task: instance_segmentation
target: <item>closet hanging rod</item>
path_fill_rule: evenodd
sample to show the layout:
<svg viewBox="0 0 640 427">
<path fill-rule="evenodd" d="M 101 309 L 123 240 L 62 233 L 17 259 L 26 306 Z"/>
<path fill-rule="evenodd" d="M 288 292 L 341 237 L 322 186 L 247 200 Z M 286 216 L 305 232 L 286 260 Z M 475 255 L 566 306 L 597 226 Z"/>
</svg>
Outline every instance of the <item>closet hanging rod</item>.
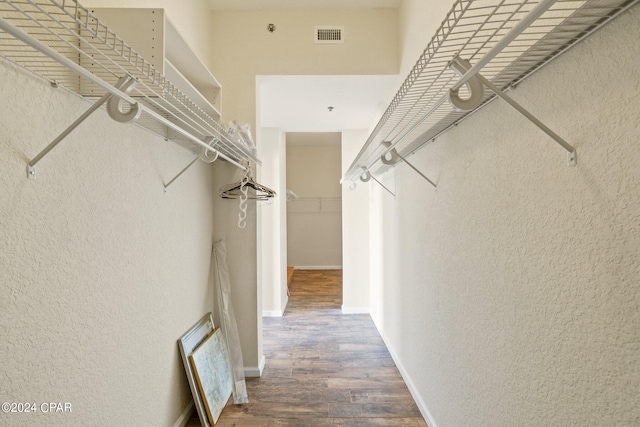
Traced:
<svg viewBox="0 0 640 427">
<path fill-rule="evenodd" d="M 112 85 L 107 83 L 84 68 L 59 53 L 22 30 L 8 22 L 4 18 L 0 17 L 0 29 L 20 40 L 37 50 L 46 55 L 80 75 L 90 80 L 110 93 L 131 104 L 137 104 L 137 101 L 132 98 Z"/>
<path fill-rule="evenodd" d="M 207 149 L 211 149 L 211 146 L 207 144 L 200 139 L 170 121 L 154 111 L 140 104 L 133 98 L 100 78 L 41 42 L 25 32 L 0 17 L 0 28 L 4 31 L 68 68 L 91 81 L 113 95 L 132 105 L 139 105 L 140 109 L 159 122 L 190 140 L 201 147 Z M 248 169 L 222 152 L 218 155 L 235 166 L 243 170 Z"/>
<path fill-rule="evenodd" d="M 456 0 L 454 4 L 429 42 L 340 181 L 357 182 L 366 170 L 379 175 L 394 166 L 380 161 L 394 149 L 406 158 L 494 99 L 500 97 L 530 120 L 568 152 L 568 166 L 575 166 L 576 156 L 574 148 L 520 106 L 515 107 L 504 93 L 530 76 L 633 6 L 638 4 L 640 0 L 498 0 L 492 1 Z M 483 88 L 474 101 L 459 109 L 458 101 L 465 103 L 468 99 L 458 95 L 456 90 L 460 89 L 460 95 L 465 95 L 473 90 L 465 86 L 478 86 L 479 82 Z M 456 57 L 466 59 L 472 63 L 460 73 L 460 67 L 452 67 Z M 385 147 L 382 143 L 388 141 L 392 146 Z M 491 85 L 483 84 L 484 77 Z"/>
<path fill-rule="evenodd" d="M 455 91 L 459 89 L 479 73 L 479 71 L 495 57 L 553 5 L 558 0 L 543 0 L 528 13 L 480 59 L 460 77 L 458 81 L 452 86 L 450 90 Z M 383 158 L 392 152 L 396 146 L 415 130 L 418 126 L 436 110 L 442 106 L 450 98 L 445 94 L 411 126 L 402 133 L 394 142 L 384 141 L 383 144 L 386 148 L 383 152 L 381 158 Z M 499 96 L 548 134 L 568 151 L 575 154 L 575 150 L 561 138 L 520 106 L 514 106 L 511 99 L 507 100 L 501 96 L 502 92 L 497 96 Z M 379 159 L 375 158 L 364 168 L 364 172 L 369 171 L 374 165 L 378 163 Z M 436 186 L 432 181 L 425 177 L 434 187 Z M 451 58 L 453 62 L 456 57 Z M 486 86 L 490 88 L 493 86 Z"/>
</svg>

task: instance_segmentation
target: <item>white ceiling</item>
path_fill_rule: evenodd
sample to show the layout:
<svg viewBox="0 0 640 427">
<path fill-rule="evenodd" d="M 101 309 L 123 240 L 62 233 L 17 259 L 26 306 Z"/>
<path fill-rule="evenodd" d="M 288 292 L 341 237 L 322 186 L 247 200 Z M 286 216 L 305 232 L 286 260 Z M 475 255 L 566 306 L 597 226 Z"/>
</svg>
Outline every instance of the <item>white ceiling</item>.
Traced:
<svg viewBox="0 0 640 427">
<path fill-rule="evenodd" d="M 402 0 L 207 0 L 212 10 L 280 10 L 303 9 L 311 10 L 324 9 L 359 9 L 382 8 L 398 8 Z"/>
<path fill-rule="evenodd" d="M 396 90 L 398 76 L 347 75 L 337 76 L 258 76 L 259 107 L 259 121 L 261 127 L 272 127 L 279 128 L 286 132 L 338 132 L 349 129 L 368 129 L 375 125 L 390 102 Z M 333 111 L 329 111 L 329 107 L 333 107 Z"/>
</svg>

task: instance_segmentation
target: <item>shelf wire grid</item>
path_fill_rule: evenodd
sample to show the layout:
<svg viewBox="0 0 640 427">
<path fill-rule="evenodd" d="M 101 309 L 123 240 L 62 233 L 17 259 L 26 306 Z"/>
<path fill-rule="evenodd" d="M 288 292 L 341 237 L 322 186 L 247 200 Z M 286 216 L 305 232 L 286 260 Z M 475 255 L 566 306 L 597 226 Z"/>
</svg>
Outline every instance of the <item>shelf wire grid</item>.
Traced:
<svg viewBox="0 0 640 427">
<path fill-rule="evenodd" d="M 84 7 L 74 0 L 1 0 L 0 5 L 0 17 L 22 30 L 42 43 L 85 69 L 95 76 L 114 86 L 122 76 L 128 75 L 135 79 L 136 83 L 128 95 L 145 107 L 137 123 L 147 129 L 179 144 L 195 152 L 202 148 L 183 135 L 162 124 L 146 111 L 151 111 L 169 121 L 202 141 L 207 141 L 207 137 L 213 137 L 212 148 L 237 161 L 260 162 L 253 151 L 192 101 L 178 89 L 147 61 Z M 7 33 L 0 30 L 0 55 L 48 80 L 64 87 L 88 99 L 97 100 L 106 92 L 92 81 L 78 74 L 54 59 Z M 129 110 L 129 104 L 120 102 L 123 114 Z"/>
<path fill-rule="evenodd" d="M 449 90 L 461 79 L 448 65 L 457 56 L 474 64 L 485 55 L 538 4 L 541 0 L 457 0 L 398 91 L 343 178 L 354 182 L 366 171 L 379 175 L 394 166 L 381 163 L 380 158 L 394 147 L 403 158 L 410 155 L 461 120 L 494 99 L 496 95 L 486 87 L 481 105 L 470 111 L 460 111 L 453 108 L 447 98 Z M 638 0 L 558 0 L 480 70 L 480 74 L 502 90 L 507 90 L 520 82 L 621 13 L 638 2 Z M 459 92 L 462 99 L 469 95 L 464 85 Z M 391 146 L 384 146 L 381 142 L 390 142 Z"/>
</svg>

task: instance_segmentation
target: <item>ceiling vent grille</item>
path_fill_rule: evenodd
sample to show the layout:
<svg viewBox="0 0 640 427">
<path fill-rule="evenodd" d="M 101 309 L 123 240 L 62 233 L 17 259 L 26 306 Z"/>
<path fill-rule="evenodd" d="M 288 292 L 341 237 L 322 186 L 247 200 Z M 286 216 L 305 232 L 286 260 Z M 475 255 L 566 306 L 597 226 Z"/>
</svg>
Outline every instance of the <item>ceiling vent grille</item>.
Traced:
<svg viewBox="0 0 640 427">
<path fill-rule="evenodd" d="M 314 28 L 315 38 L 315 43 L 326 44 L 337 44 L 344 43 L 344 27 L 338 26 L 317 26 Z"/>
</svg>

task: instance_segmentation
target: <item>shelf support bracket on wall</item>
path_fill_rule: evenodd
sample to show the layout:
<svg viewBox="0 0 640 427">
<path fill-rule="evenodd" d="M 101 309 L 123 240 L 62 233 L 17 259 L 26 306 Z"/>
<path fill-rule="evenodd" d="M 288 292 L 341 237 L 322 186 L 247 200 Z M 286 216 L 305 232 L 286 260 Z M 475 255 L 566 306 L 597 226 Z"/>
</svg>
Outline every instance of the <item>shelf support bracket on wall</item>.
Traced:
<svg viewBox="0 0 640 427">
<path fill-rule="evenodd" d="M 381 160 L 383 164 L 388 165 L 394 165 L 401 161 L 402 161 L 413 169 L 417 173 L 428 182 L 435 188 L 437 188 L 437 185 L 402 156 L 401 156 L 394 147 L 391 150 L 381 156 Z M 387 148 L 391 148 L 391 142 L 387 141 L 383 141 L 382 144 Z M 391 154 L 391 158 L 387 158 L 387 154 Z"/>
<path fill-rule="evenodd" d="M 27 164 L 27 178 L 31 180 L 36 179 L 35 165 L 43 158 L 67 136 L 82 123 L 93 113 L 104 104 L 110 101 L 113 96 L 112 93 L 107 92 L 86 111 L 60 134 L 46 147 L 35 157 Z M 115 86 L 118 89 L 124 88 L 130 90 L 135 83 L 135 79 L 127 75 L 122 77 Z"/>
<path fill-rule="evenodd" d="M 219 152 L 214 149 L 215 146 L 218 142 L 214 137 L 210 136 L 206 138 L 204 142 L 210 145 L 211 147 L 210 149 L 206 149 L 202 147 L 200 155 L 193 160 L 182 170 L 173 178 L 169 182 L 164 185 L 164 192 L 166 193 L 168 187 L 175 181 L 193 165 L 200 159 L 208 163 L 212 163 L 219 158 Z"/>
<path fill-rule="evenodd" d="M 175 181 L 184 173 L 194 164 L 200 159 L 197 155 L 194 160 L 193 160 L 182 170 L 173 178 L 168 182 L 169 183 L 164 184 L 164 192 L 166 193 L 168 187 Z"/>
<path fill-rule="evenodd" d="M 577 165 L 577 154 L 575 148 L 558 135 L 528 111 L 478 72 L 473 75 L 473 79 L 485 86 L 506 102 L 513 108 L 521 114 L 549 136 L 567 151 L 567 164 L 572 167 Z M 469 62 L 458 57 L 454 57 L 450 65 L 458 73 L 466 76 L 468 72 L 472 68 Z"/>
<path fill-rule="evenodd" d="M 371 179 L 372 179 L 388 192 L 395 198 L 397 196 L 391 190 L 384 185 L 377 179 L 367 170 L 360 176 L 360 180 L 363 182 L 367 182 Z"/>
</svg>

